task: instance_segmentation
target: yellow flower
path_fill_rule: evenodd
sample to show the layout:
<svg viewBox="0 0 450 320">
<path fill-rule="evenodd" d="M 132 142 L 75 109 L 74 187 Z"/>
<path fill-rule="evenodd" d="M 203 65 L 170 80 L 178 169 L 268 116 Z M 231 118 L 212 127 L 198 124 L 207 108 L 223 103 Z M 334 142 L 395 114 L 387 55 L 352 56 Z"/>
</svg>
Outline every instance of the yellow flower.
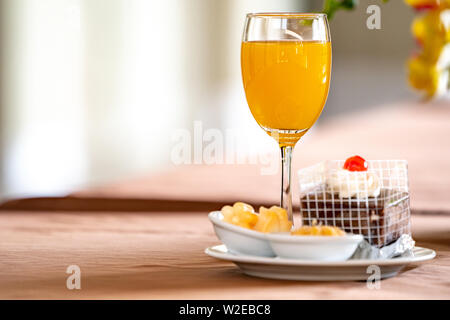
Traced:
<svg viewBox="0 0 450 320">
<path fill-rule="evenodd" d="M 435 65 L 427 63 L 428 62 L 419 57 L 413 57 L 408 61 L 409 73 L 409 82 L 412 87 L 419 90 L 424 90 L 429 98 L 435 94 L 439 84 L 439 73 L 435 66 Z"/>
<path fill-rule="evenodd" d="M 406 3 L 411 6 L 418 10 L 430 9 L 443 8 L 449 8 L 450 6 L 450 0 L 405 0 Z"/>
<path fill-rule="evenodd" d="M 416 89 L 425 91 L 427 97 L 431 97 L 442 94 L 449 90 L 450 50 L 450 0 L 406 0 L 404 1 L 418 10 L 426 9 L 424 14 L 414 19 L 411 28 L 412 33 L 421 47 L 421 52 L 408 61 L 409 77 L 409 81 L 411 86 Z"/>
</svg>

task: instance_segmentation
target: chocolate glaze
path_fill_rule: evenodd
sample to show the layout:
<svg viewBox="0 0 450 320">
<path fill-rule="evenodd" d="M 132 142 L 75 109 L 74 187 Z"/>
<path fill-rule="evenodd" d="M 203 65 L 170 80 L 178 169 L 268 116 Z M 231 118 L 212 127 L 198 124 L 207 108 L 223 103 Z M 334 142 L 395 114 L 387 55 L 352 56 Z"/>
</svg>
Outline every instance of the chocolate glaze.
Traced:
<svg viewBox="0 0 450 320">
<path fill-rule="evenodd" d="M 327 191 L 326 186 L 321 186 L 301 196 L 300 201 L 300 208 L 302 219 L 304 225 L 311 225 L 314 220 L 325 225 L 331 225 L 339 227 L 349 233 L 358 234 L 362 234 L 369 243 L 378 247 L 382 247 L 391 243 L 398 239 L 403 234 L 410 234 L 410 221 L 409 194 L 398 190 L 382 188 L 378 197 L 356 198 L 339 198 L 338 194 Z"/>
</svg>

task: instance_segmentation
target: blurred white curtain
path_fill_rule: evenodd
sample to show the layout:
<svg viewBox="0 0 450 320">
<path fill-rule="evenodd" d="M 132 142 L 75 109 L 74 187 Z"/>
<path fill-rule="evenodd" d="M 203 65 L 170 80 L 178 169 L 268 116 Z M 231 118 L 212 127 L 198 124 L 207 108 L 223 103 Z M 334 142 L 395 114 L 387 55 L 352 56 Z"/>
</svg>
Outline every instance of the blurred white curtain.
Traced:
<svg viewBox="0 0 450 320">
<path fill-rule="evenodd" d="M 3 195 L 53 192 L 62 191 L 67 187 L 81 183 L 86 178 L 86 160 L 84 152 L 84 110 L 82 100 L 82 41 L 79 16 L 79 2 L 75 0 L 1 0 L 1 89 L 0 96 L 2 156 L 2 183 Z"/>
<path fill-rule="evenodd" d="M 117 179 L 150 168 L 156 168 L 168 159 L 168 137 L 172 129 L 185 125 L 184 89 L 181 85 L 183 60 L 182 36 L 185 32 L 180 17 L 180 1 L 110 0 L 1 0 L 2 41 L 1 100 L 1 121 L 2 197 L 63 193 L 90 183 L 101 183 Z"/>
<path fill-rule="evenodd" d="M 250 127 L 254 129 L 256 139 L 265 139 L 250 116 L 246 106 L 241 83 L 239 62 L 240 42 L 245 13 L 252 11 L 282 11 L 303 9 L 299 0 L 167 0 L 163 1 L 137 0 L 0 0 L 1 44 L 0 141 L 2 196 L 15 196 L 64 193 L 86 185 L 104 183 L 170 165 L 171 132 L 179 128 L 192 129 L 193 120 L 203 120 L 205 127 Z"/>
<path fill-rule="evenodd" d="M 86 118 L 88 136 L 86 141 L 90 183 L 100 183 L 136 174 L 145 170 L 159 168 L 169 161 L 170 134 L 174 129 L 186 125 L 186 105 L 184 100 L 183 73 L 185 45 L 182 40 L 187 31 L 184 27 L 182 8 L 179 1 L 115 0 L 84 0 L 82 6 L 82 19 L 84 26 L 84 75 Z"/>
</svg>

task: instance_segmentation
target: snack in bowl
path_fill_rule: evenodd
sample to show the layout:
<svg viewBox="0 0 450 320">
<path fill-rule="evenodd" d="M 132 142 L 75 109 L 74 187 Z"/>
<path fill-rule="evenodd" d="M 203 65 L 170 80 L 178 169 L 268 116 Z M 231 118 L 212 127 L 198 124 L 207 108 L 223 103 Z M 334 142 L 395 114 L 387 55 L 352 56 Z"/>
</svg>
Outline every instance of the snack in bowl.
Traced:
<svg viewBox="0 0 450 320">
<path fill-rule="evenodd" d="M 291 230 L 292 226 L 292 222 L 289 221 L 287 213 L 285 209 L 276 206 L 272 206 L 272 207 L 268 209 L 264 207 L 260 207 L 258 219 L 254 229 L 258 231 L 266 233 L 277 232 L 287 232 Z"/>
<path fill-rule="evenodd" d="M 346 232 L 363 235 L 369 244 L 375 247 L 380 248 L 393 243 L 404 234 L 410 235 L 410 218 L 409 195 L 406 161 L 398 160 L 377 160 L 367 161 L 359 156 L 354 156 L 344 160 L 327 161 L 299 171 L 300 193 L 300 208 L 303 226 L 311 225 L 316 221 L 325 225 L 337 226 Z"/>
<path fill-rule="evenodd" d="M 242 202 L 237 202 L 232 206 L 224 206 L 221 211 L 224 217 L 223 221 L 245 228 L 263 233 L 276 232 L 287 232 L 291 230 L 292 224 L 288 219 L 287 213 L 285 209 L 275 206 L 269 207 L 271 208 L 260 207 L 259 214 L 256 214 L 252 206 Z"/>
<path fill-rule="evenodd" d="M 345 236 L 346 232 L 337 227 L 329 226 L 313 225 L 311 226 L 303 226 L 299 228 L 295 229 L 291 231 L 291 235 L 302 236 Z"/>
<path fill-rule="evenodd" d="M 224 206 L 221 211 L 214 211 L 209 214 L 209 218 L 219 239 L 224 243 L 229 251 L 235 254 L 270 257 L 278 256 L 282 258 L 324 261 L 342 261 L 348 259 L 354 252 L 359 242 L 364 238 L 360 235 L 347 234 L 339 228 L 315 223 L 311 226 L 305 226 L 292 230 L 292 224 L 289 220 L 285 209 L 275 206 L 268 208 L 260 207 L 259 213 L 255 213 L 252 206 L 242 202 L 238 202 L 231 206 Z"/>
<path fill-rule="evenodd" d="M 226 246 L 229 251 L 233 253 L 240 254 L 267 257 L 273 257 L 275 255 L 265 235 L 271 232 L 289 232 L 292 227 L 292 223 L 288 219 L 287 211 L 282 208 L 275 206 L 270 208 L 260 207 L 259 213 L 255 213 L 251 205 L 242 202 L 238 202 L 231 206 L 227 205 L 223 207 L 221 211 L 217 211 L 211 212 L 208 216 L 213 225 L 215 232 L 218 237 Z"/>
<path fill-rule="evenodd" d="M 254 227 L 258 220 L 258 215 L 255 214 L 252 206 L 248 204 L 241 202 L 237 202 L 232 206 L 227 205 L 223 207 L 221 211 L 224 217 L 223 221 L 239 226 L 250 229 Z"/>
<path fill-rule="evenodd" d="M 228 251 L 234 254 L 267 257 L 274 257 L 275 255 L 264 233 L 252 229 L 253 217 L 247 215 L 248 211 L 244 213 L 240 210 L 239 204 L 235 210 L 233 206 L 225 206 L 223 211 L 214 211 L 209 213 L 208 218 L 212 222 L 214 230 L 217 236 L 226 246 Z M 259 216 L 256 213 L 249 212 L 257 217 Z"/>
</svg>

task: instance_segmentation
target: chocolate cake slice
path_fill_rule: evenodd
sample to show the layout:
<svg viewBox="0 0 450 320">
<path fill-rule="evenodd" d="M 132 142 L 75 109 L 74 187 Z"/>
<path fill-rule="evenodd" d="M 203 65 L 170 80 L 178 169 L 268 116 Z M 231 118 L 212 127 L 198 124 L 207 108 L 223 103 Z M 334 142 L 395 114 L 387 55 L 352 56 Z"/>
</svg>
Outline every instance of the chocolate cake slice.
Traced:
<svg viewBox="0 0 450 320">
<path fill-rule="evenodd" d="M 374 197 L 358 198 L 354 197 L 350 198 L 339 198 L 338 194 L 327 191 L 326 186 L 323 185 L 301 196 L 300 199 L 300 207 L 302 219 L 304 225 L 310 225 L 317 222 L 326 225 L 330 225 L 339 227 L 349 233 L 358 234 L 362 234 L 369 243 L 380 248 L 393 242 L 399 238 L 402 234 L 410 234 L 410 222 L 409 193 L 393 189 L 382 188 L 378 197 Z"/>
</svg>

